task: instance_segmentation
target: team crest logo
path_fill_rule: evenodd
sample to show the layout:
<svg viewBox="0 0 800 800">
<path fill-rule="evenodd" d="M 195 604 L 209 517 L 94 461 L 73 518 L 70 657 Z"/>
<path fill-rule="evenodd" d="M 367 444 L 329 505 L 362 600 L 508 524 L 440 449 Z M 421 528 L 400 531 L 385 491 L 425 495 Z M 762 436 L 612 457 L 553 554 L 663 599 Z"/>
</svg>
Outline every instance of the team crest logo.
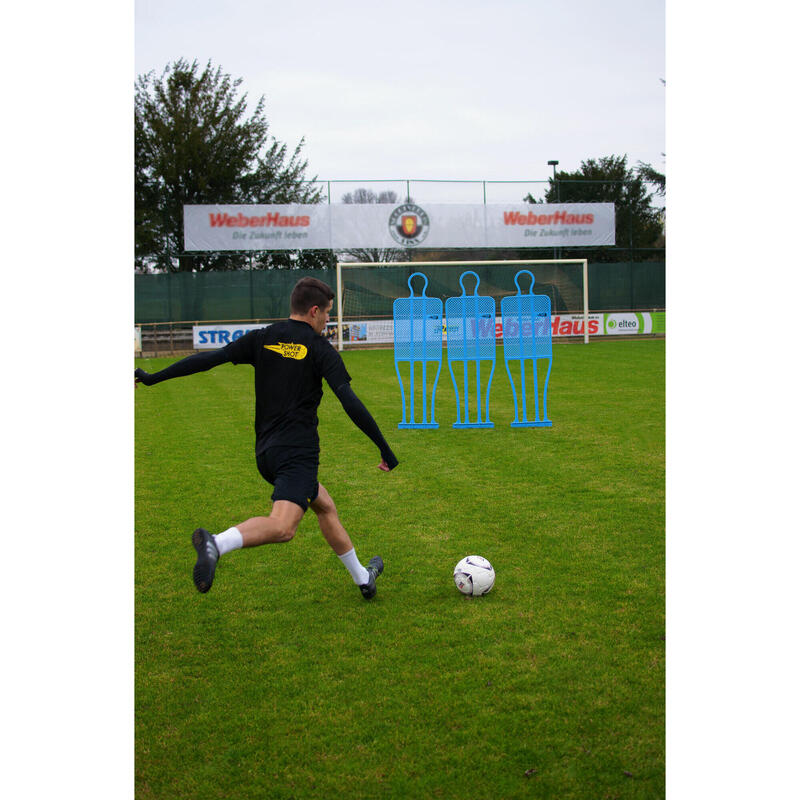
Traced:
<svg viewBox="0 0 800 800">
<path fill-rule="evenodd" d="M 389 231 L 394 240 L 404 247 L 412 247 L 421 243 L 427 236 L 430 226 L 429 218 L 425 211 L 417 205 L 408 203 L 394 209 L 389 219 Z"/>
</svg>

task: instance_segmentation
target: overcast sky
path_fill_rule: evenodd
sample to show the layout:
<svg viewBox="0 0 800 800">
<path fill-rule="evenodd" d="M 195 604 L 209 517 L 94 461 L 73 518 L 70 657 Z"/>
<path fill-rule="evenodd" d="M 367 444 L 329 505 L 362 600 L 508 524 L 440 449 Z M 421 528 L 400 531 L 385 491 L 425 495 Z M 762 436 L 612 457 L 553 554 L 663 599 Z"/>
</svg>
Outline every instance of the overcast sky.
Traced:
<svg viewBox="0 0 800 800">
<path fill-rule="evenodd" d="M 559 169 L 576 170 L 585 159 L 627 154 L 631 166 L 641 160 L 665 171 L 665 0 L 572 0 L 566 4 L 540 0 L 455 0 L 384 2 L 373 0 L 311 0 L 302 3 L 244 0 L 232 5 L 212 0 L 135 0 L 135 74 L 155 71 L 158 76 L 167 64 L 181 58 L 204 65 L 209 61 L 242 81 L 252 107 L 263 94 L 271 135 L 293 148 L 304 136 L 309 176 L 324 180 L 409 178 L 508 181 L 544 181 L 553 174 L 547 160 L 559 159 Z M 416 185 L 411 190 L 416 200 L 481 202 L 482 187 Z M 489 186 L 486 200 L 500 202 L 521 198 L 531 187 L 512 186 Z M 332 199 L 353 186 L 335 185 Z"/>
</svg>

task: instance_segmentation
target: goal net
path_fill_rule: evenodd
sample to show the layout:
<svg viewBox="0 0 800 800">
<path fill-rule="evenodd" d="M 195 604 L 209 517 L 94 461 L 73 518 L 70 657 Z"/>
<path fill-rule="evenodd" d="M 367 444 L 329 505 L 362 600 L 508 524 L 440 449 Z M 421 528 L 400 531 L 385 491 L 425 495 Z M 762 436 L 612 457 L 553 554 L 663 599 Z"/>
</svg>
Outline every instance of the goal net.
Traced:
<svg viewBox="0 0 800 800">
<path fill-rule="evenodd" d="M 503 297 L 519 293 L 514 278 L 520 270 L 529 270 L 535 277 L 534 294 L 549 296 L 553 315 L 573 315 L 581 318 L 582 323 L 574 326 L 575 335 L 582 335 L 587 344 L 589 339 L 588 264 L 586 259 L 548 259 L 540 260 L 395 262 L 337 262 L 337 323 L 333 331 L 339 348 L 369 344 L 390 345 L 393 341 L 393 303 L 396 298 L 410 296 L 409 280 L 414 273 L 421 272 L 427 277 L 426 297 L 439 297 L 444 304 L 447 298 L 462 296 L 461 276 L 466 271 L 474 272 L 480 279 L 478 295 L 494 297 L 498 312 Z M 475 277 L 466 275 L 464 285 L 468 295 L 475 291 Z M 530 278 L 524 274 L 519 280 L 522 293 L 530 292 Z M 421 278 L 415 278 L 412 284 L 415 294 L 419 295 L 423 282 Z"/>
</svg>

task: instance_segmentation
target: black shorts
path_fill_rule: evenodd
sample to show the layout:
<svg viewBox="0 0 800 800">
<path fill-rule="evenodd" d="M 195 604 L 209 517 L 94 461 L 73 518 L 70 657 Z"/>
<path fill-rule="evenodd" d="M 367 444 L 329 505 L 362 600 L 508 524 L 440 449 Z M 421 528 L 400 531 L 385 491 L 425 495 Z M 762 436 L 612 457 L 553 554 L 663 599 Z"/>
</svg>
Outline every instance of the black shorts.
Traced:
<svg viewBox="0 0 800 800">
<path fill-rule="evenodd" d="M 319 454 L 317 450 L 308 448 L 274 447 L 267 450 L 256 457 L 258 470 L 264 479 L 275 487 L 271 497 L 272 501 L 287 500 L 299 505 L 306 511 L 308 507 L 317 497 L 319 490 L 318 475 Z"/>
</svg>

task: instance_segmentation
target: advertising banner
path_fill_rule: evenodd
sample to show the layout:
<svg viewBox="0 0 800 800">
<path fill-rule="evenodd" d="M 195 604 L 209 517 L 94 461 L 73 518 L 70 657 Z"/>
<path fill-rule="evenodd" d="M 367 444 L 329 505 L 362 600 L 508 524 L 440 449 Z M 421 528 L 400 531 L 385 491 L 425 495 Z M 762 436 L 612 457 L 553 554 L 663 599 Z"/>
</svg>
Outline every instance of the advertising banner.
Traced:
<svg viewBox="0 0 800 800">
<path fill-rule="evenodd" d="M 528 248 L 566 246 L 602 246 L 615 244 L 615 209 L 613 203 L 532 204 L 424 204 L 407 203 L 394 206 L 390 204 L 274 205 L 184 205 L 184 246 L 186 251 L 231 250 L 266 250 L 395 248 L 498 247 Z"/>
<path fill-rule="evenodd" d="M 343 343 L 348 344 L 392 344 L 394 340 L 392 320 L 343 323 Z M 552 337 L 584 336 L 584 318 L 582 314 L 558 314 L 551 317 Z M 605 331 L 605 317 L 612 316 L 592 312 L 589 316 L 589 335 L 602 335 Z M 497 315 L 493 321 L 496 340 L 503 340 L 502 316 Z M 337 339 L 337 330 L 336 323 L 329 323 L 326 335 L 334 344 Z M 649 321 L 632 333 L 659 332 Z M 443 319 L 443 342 L 447 342 L 448 328 L 446 319 Z M 648 313 L 638 314 L 645 319 L 655 316 Z M 663 322 L 661 329 L 663 333 Z"/>
<path fill-rule="evenodd" d="M 620 313 L 606 314 L 604 327 L 602 332 L 607 335 L 619 335 L 642 334 L 661 333 L 665 332 L 664 319 L 664 312 L 630 312 L 626 313 Z"/>
<path fill-rule="evenodd" d="M 584 318 L 582 314 L 558 314 L 551 317 L 552 337 L 578 336 L 584 336 Z M 588 327 L 588 331 L 589 335 L 597 335 L 603 332 L 603 314 L 589 314 Z"/>
<path fill-rule="evenodd" d="M 629 335 L 665 333 L 665 312 L 630 312 L 613 314 L 593 313 L 589 315 L 589 335 Z M 393 320 L 389 319 L 343 323 L 343 340 L 345 344 L 365 344 L 388 345 L 394 342 Z M 226 324 L 193 325 L 193 349 L 216 349 L 263 325 Z M 584 318 L 582 314 L 556 314 L 551 317 L 552 337 L 576 337 L 584 335 Z M 336 322 L 329 322 L 324 335 L 335 345 L 338 335 Z M 503 339 L 502 318 L 499 314 L 494 321 L 495 335 L 498 341 Z M 447 341 L 446 318 L 443 322 L 443 342 Z"/>
<path fill-rule="evenodd" d="M 254 325 L 234 324 L 230 325 L 222 324 L 215 324 L 211 325 L 193 325 L 193 349 L 217 349 L 239 338 L 249 331 L 265 327 L 264 325 Z"/>
</svg>

